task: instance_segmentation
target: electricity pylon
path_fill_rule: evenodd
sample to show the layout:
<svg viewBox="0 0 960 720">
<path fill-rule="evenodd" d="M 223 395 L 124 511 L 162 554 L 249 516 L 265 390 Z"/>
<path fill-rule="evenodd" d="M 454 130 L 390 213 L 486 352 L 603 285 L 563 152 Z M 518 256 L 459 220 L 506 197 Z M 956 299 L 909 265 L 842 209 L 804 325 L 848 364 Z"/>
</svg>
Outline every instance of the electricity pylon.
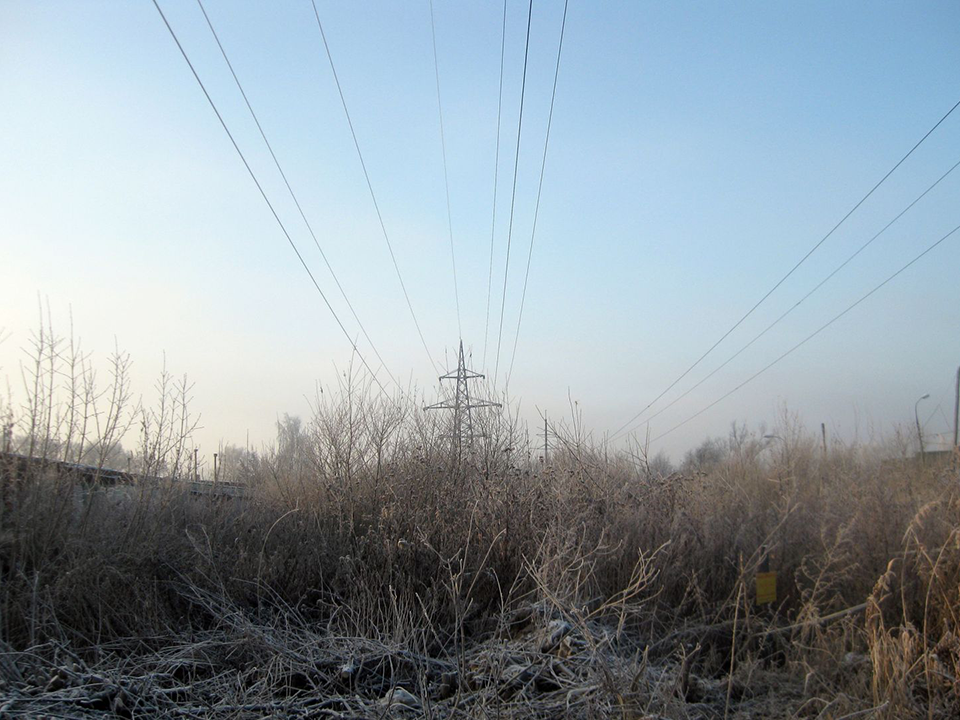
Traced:
<svg viewBox="0 0 960 720">
<path fill-rule="evenodd" d="M 451 435 L 441 436 L 452 440 L 456 451 L 458 462 L 461 458 L 465 439 L 470 446 L 473 439 L 485 436 L 474 432 L 472 410 L 480 408 L 492 407 L 501 408 L 501 403 L 484 400 L 472 399 L 470 394 L 469 381 L 484 378 L 484 375 L 468 369 L 465 364 L 463 345 L 461 339 L 459 347 L 459 358 L 456 372 L 449 373 L 439 377 L 440 381 L 449 380 L 456 380 L 455 394 L 452 400 L 447 400 L 425 407 L 425 410 L 453 410 L 453 426 Z"/>
</svg>

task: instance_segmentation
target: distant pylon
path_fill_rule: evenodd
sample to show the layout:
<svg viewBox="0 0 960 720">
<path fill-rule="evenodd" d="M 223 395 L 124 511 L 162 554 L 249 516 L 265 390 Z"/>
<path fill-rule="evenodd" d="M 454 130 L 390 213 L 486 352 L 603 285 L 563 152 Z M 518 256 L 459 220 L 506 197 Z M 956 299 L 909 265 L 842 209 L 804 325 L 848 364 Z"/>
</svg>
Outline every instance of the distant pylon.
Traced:
<svg viewBox="0 0 960 720">
<path fill-rule="evenodd" d="M 502 404 L 491 401 L 472 399 L 470 395 L 469 380 L 484 379 L 484 375 L 468 369 L 465 364 L 463 345 L 461 340 L 459 346 L 458 366 L 456 371 L 440 376 L 439 380 L 456 380 L 455 394 L 452 400 L 447 400 L 425 407 L 425 410 L 436 410 L 440 409 L 453 410 L 453 426 L 451 434 L 444 436 L 451 439 L 456 450 L 458 461 L 462 456 L 465 439 L 468 445 L 472 444 L 472 439 L 485 436 L 474 431 L 472 410 L 480 408 L 493 407 L 499 408 Z"/>
</svg>

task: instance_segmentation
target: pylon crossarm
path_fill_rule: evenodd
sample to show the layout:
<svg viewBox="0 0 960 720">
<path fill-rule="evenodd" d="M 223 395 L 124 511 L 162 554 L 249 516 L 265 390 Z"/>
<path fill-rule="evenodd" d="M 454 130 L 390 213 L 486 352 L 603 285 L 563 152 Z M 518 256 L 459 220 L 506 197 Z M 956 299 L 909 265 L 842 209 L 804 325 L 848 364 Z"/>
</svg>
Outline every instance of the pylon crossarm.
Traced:
<svg viewBox="0 0 960 720">
<path fill-rule="evenodd" d="M 439 380 L 450 380 L 473 379 L 481 379 L 485 378 L 485 375 L 464 369 L 462 375 L 457 372 L 449 373 L 443 376 L 439 376 Z"/>
<path fill-rule="evenodd" d="M 503 406 L 499 403 L 486 401 L 477 401 L 469 403 L 459 403 L 448 401 L 443 402 L 424 407 L 423 410 L 450 409 L 457 409 L 458 407 L 462 410 L 467 410 L 481 408 L 492 407 L 499 408 Z"/>
</svg>

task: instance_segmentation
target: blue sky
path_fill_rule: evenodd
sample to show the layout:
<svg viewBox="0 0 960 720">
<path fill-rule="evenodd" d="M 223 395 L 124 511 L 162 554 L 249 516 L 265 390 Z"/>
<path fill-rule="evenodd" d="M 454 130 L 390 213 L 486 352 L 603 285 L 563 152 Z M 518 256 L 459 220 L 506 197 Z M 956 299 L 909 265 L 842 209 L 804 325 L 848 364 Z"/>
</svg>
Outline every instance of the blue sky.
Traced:
<svg viewBox="0 0 960 720">
<path fill-rule="evenodd" d="M 571 0 L 530 282 L 510 393 L 525 417 L 568 415 L 572 397 L 597 435 L 615 429 L 654 398 L 731 326 L 898 161 L 960 97 L 960 6 L 956 3 L 596 3 Z M 16 391 L 20 346 L 37 322 L 37 294 L 48 299 L 56 322 L 65 330 L 69 311 L 86 347 L 104 358 L 116 342 L 132 354 L 143 394 L 162 363 L 196 380 L 195 407 L 204 415 L 201 443 L 268 439 L 277 414 L 306 412 L 306 396 L 350 362 L 351 349 L 283 238 L 150 2 L 7 2 L 0 14 L 0 324 L 11 337 L 0 345 L 0 368 Z M 433 373 L 410 318 L 375 215 L 308 0 L 274 3 L 207 1 L 205 5 L 331 263 L 391 372 L 435 395 Z M 782 405 L 848 439 L 911 421 L 915 398 L 929 391 L 930 433 L 946 429 L 954 374 L 960 360 L 959 233 L 829 329 L 732 397 L 655 444 L 675 457 L 707 435 L 725 434 L 731 421 L 772 422 Z M 453 358 L 457 336 L 428 3 L 317 3 L 398 263 L 433 356 Z M 479 367 L 483 354 L 494 174 L 501 4 L 435 1 L 435 14 L 464 341 Z M 960 223 L 959 169 L 793 314 L 710 380 L 653 421 L 651 435 L 669 429 L 753 374 Z M 788 280 L 653 411 L 717 366 L 810 289 L 960 158 L 960 109 Z M 264 148 L 194 1 L 167 0 L 162 7 L 304 256 L 352 334 L 358 333 Z M 563 4 L 539 1 L 534 6 L 503 342 L 505 356 L 512 347 L 531 226 Z M 507 234 L 527 5 L 511 0 L 508 5 L 491 336 L 495 338 Z"/>
</svg>

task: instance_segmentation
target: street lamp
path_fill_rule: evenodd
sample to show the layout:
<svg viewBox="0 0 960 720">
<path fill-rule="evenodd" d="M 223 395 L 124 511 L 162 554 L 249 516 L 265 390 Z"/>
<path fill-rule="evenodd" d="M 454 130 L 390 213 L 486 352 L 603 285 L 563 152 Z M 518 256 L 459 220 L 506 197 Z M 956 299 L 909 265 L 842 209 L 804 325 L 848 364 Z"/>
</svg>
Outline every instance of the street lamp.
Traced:
<svg viewBox="0 0 960 720">
<path fill-rule="evenodd" d="M 925 456 L 921 425 L 919 420 L 918 409 L 920 402 L 930 397 L 929 392 L 920 397 L 915 404 L 915 418 L 918 435 L 919 447 L 920 447 L 921 465 L 925 464 Z"/>
</svg>

